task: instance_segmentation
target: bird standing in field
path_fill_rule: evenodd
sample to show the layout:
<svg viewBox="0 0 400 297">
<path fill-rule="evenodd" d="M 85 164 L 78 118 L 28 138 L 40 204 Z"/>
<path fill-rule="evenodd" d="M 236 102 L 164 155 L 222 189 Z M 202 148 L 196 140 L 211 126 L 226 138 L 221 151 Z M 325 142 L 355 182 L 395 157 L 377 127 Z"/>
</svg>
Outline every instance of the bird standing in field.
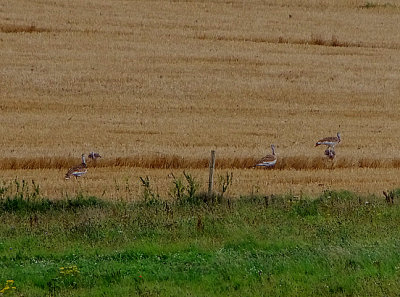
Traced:
<svg viewBox="0 0 400 297">
<path fill-rule="evenodd" d="M 336 137 L 326 137 L 316 142 L 315 146 L 324 145 L 328 146 L 324 153 L 327 156 L 331 159 L 333 159 L 334 158 L 336 154 L 334 150 L 335 146 L 341 142 L 341 137 L 340 132 L 338 132 Z"/>
<path fill-rule="evenodd" d="M 99 158 L 101 158 L 101 155 L 99 153 L 91 152 L 90 154 L 89 152 L 88 158 L 93 160 L 94 161 L 95 161 Z"/>
<path fill-rule="evenodd" d="M 336 137 L 327 137 L 319 140 L 315 145 L 316 146 L 323 145 L 327 145 L 328 147 L 329 148 L 334 149 L 335 145 L 336 145 L 341 142 L 341 137 L 340 132 L 338 132 Z"/>
<path fill-rule="evenodd" d="M 327 148 L 324 153 L 329 159 L 334 159 L 336 154 L 334 150 L 332 149 Z"/>
<path fill-rule="evenodd" d="M 65 179 L 70 179 L 71 176 L 75 176 L 76 179 L 81 176 L 87 173 L 87 165 L 85 161 L 85 156 L 86 155 L 82 154 L 81 159 L 82 159 L 82 163 L 69 169 L 65 176 Z"/>
<path fill-rule="evenodd" d="M 276 164 L 277 160 L 277 157 L 275 151 L 275 145 L 273 144 L 271 145 L 272 153 L 273 154 L 269 154 L 264 157 L 256 162 L 256 165 L 252 167 L 272 167 Z"/>
</svg>

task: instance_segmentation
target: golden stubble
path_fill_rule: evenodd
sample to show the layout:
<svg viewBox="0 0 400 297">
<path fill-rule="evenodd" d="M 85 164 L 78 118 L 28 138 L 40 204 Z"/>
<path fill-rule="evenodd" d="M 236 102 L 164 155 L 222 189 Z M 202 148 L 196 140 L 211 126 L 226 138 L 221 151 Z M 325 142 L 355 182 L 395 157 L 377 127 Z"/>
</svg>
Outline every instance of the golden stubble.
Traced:
<svg viewBox="0 0 400 297">
<path fill-rule="evenodd" d="M 19 170 L 6 170 L 2 172 L 2 180 L 5 185 L 10 185 L 16 180 L 20 182 L 24 180 L 29 184 L 33 180 L 35 184 L 40 186 L 40 192 L 42 196 L 56 199 L 70 197 L 81 194 L 95 196 L 108 199 L 126 201 L 143 199 L 143 188 L 140 177 L 144 178 L 149 177 L 152 192 L 159 195 L 161 199 L 171 199 L 174 177 L 180 179 L 187 185 L 183 172 L 192 175 L 199 186 L 199 193 L 208 191 L 208 171 L 204 169 L 157 169 L 121 167 L 117 168 L 90 168 L 86 176 L 77 179 L 73 178 L 69 180 L 64 180 L 65 170 L 51 169 Z M 303 170 L 287 169 L 283 170 L 255 169 L 216 169 L 214 177 L 214 190 L 217 194 L 222 192 L 222 184 L 227 174 L 233 176 L 232 183 L 224 195 L 232 197 L 236 197 L 254 194 L 259 195 L 282 194 L 291 193 L 295 195 L 317 195 L 326 190 L 349 190 L 361 194 L 374 194 L 381 195 L 383 190 L 398 188 L 399 181 L 399 169 L 385 169 L 357 168 L 355 169 L 337 169 Z"/>
<path fill-rule="evenodd" d="M 399 8 L 395 2 L 369 7 L 362 1 L 194 1 L 71 1 L 67 3 L 44 1 L 8 1 L 0 6 L 0 156 L 1 178 L 37 176 L 49 194 L 78 189 L 79 182 L 64 183 L 62 172 L 79 161 L 80 154 L 96 150 L 104 156 L 101 165 L 90 171 L 81 184 L 87 184 L 87 190 L 96 192 L 102 182 L 109 197 L 115 182 L 124 183 L 124 176 L 116 173 L 131 171 L 161 179 L 170 170 L 202 171 L 198 176 L 205 176 L 210 149 L 216 149 L 221 170 L 234 171 L 237 179 L 233 186 L 248 192 L 251 187 L 260 187 L 262 191 L 316 191 L 325 187 L 330 177 L 345 176 L 347 182 L 332 181 L 333 185 L 366 192 L 372 190 L 377 193 L 397 183 L 400 125 L 399 76 L 400 62 L 398 30 Z M 326 166 L 322 149 L 313 146 L 319 138 L 335 135 L 339 130 L 344 140 L 337 148 L 337 163 L 333 170 Z M 246 170 L 247 166 L 270 151 L 270 143 L 275 143 L 280 158 L 276 170 Z M 292 175 L 299 178 L 289 182 Z"/>
</svg>

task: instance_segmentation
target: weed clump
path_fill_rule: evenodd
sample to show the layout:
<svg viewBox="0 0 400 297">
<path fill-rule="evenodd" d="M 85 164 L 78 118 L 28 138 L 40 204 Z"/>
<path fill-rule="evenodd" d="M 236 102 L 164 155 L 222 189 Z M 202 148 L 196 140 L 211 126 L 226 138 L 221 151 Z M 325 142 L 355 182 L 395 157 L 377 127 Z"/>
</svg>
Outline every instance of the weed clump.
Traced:
<svg viewBox="0 0 400 297">
<path fill-rule="evenodd" d="M 169 194 L 174 200 L 180 204 L 198 204 L 202 195 L 198 195 L 198 190 L 200 186 L 199 184 L 191 174 L 184 172 L 183 173 L 184 180 L 180 177 L 175 177 L 172 173 L 173 181 L 173 185 L 169 193 Z"/>
<path fill-rule="evenodd" d="M 75 210 L 80 208 L 103 207 L 106 203 L 96 197 L 83 195 L 82 193 L 72 198 L 68 198 L 64 200 L 52 200 L 48 198 L 44 198 L 40 193 L 40 187 L 33 179 L 30 184 L 24 180 L 20 181 L 16 179 L 8 184 L 3 182 L 2 186 L 0 186 L 0 210 L 4 212 L 23 212 L 27 213 L 34 212 L 45 212 L 53 210 Z"/>
<path fill-rule="evenodd" d="M 145 178 L 141 177 L 140 178 L 140 179 L 142 183 L 143 191 L 143 195 L 142 193 L 143 200 L 147 205 L 158 204 L 160 198 L 158 193 L 155 193 L 150 184 L 150 179 L 147 175 Z"/>
<path fill-rule="evenodd" d="M 318 204 L 316 201 L 312 201 L 307 199 L 308 200 L 301 200 L 293 205 L 292 209 L 294 212 L 296 214 L 302 217 L 313 216 L 317 216 L 319 213 Z"/>
</svg>

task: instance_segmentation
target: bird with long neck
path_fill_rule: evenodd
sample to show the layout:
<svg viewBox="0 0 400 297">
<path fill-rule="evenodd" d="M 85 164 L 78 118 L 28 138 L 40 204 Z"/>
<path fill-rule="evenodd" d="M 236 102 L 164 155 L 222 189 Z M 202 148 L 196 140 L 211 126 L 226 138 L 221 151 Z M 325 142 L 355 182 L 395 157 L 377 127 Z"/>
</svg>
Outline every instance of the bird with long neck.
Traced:
<svg viewBox="0 0 400 297">
<path fill-rule="evenodd" d="M 275 145 L 273 144 L 271 145 L 272 153 L 273 154 L 269 154 L 263 157 L 262 159 L 258 160 L 254 166 L 255 167 L 272 167 L 276 164 L 277 160 L 277 158 L 275 150 Z"/>
<path fill-rule="evenodd" d="M 335 145 L 339 144 L 341 141 L 341 137 L 340 132 L 338 132 L 336 137 L 326 137 L 316 142 L 315 146 L 324 145 L 331 149 L 334 149 Z"/>
<path fill-rule="evenodd" d="M 71 176 L 75 176 L 76 179 L 81 176 L 87 173 L 87 165 L 85 160 L 85 156 L 83 153 L 81 156 L 82 163 L 69 169 L 65 176 L 65 179 L 70 179 Z"/>
</svg>

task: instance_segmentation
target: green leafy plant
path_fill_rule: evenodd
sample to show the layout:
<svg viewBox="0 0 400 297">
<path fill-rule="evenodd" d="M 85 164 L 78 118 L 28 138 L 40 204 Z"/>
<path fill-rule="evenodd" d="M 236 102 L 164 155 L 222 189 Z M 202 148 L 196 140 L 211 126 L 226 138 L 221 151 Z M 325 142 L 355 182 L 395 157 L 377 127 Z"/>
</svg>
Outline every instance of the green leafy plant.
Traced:
<svg viewBox="0 0 400 297">
<path fill-rule="evenodd" d="M 184 179 L 178 177 L 177 179 L 172 173 L 173 181 L 173 185 L 169 193 L 170 196 L 180 203 L 184 203 L 187 202 L 191 203 L 198 202 L 199 198 L 197 194 L 198 190 L 200 186 L 195 179 L 190 173 L 183 172 Z"/>
<path fill-rule="evenodd" d="M 147 175 L 145 178 L 141 177 L 140 176 L 141 183 L 142 181 L 143 193 L 143 199 L 145 203 L 150 204 L 155 204 L 159 199 L 159 195 L 152 190 L 150 183 L 150 179 Z"/>
<path fill-rule="evenodd" d="M 59 269 L 59 274 L 55 277 L 50 280 L 47 284 L 50 292 L 53 295 L 55 295 L 57 291 L 68 288 L 72 289 L 76 289 L 78 286 L 78 277 L 80 273 L 79 269 L 78 269 L 77 265 L 73 265 L 69 266 L 61 267 Z"/>
<path fill-rule="evenodd" d="M 185 186 L 182 179 L 180 178 L 176 178 L 172 173 L 173 181 L 173 185 L 169 193 L 169 194 L 172 198 L 176 200 L 181 201 L 184 199 L 185 193 Z"/>
<path fill-rule="evenodd" d="M 196 193 L 199 188 L 199 184 L 196 182 L 194 177 L 190 174 L 189 173 L 183 172 L 185 178 L 187 182 L 186 191 L 187 195 L 187 199 L 190 201 L 194 201 L 196 197 L 195 196 Z"/>
<path fill-rule="evenodd" d="M 227 191 L 230 186 L 232 186 L 233 178 L 233 172 L 229 173 L 230 172 L 226 172 L 225 176 L 219 176 L 219 182 L 221 189 L 221 199 Z"/>
</svg>

